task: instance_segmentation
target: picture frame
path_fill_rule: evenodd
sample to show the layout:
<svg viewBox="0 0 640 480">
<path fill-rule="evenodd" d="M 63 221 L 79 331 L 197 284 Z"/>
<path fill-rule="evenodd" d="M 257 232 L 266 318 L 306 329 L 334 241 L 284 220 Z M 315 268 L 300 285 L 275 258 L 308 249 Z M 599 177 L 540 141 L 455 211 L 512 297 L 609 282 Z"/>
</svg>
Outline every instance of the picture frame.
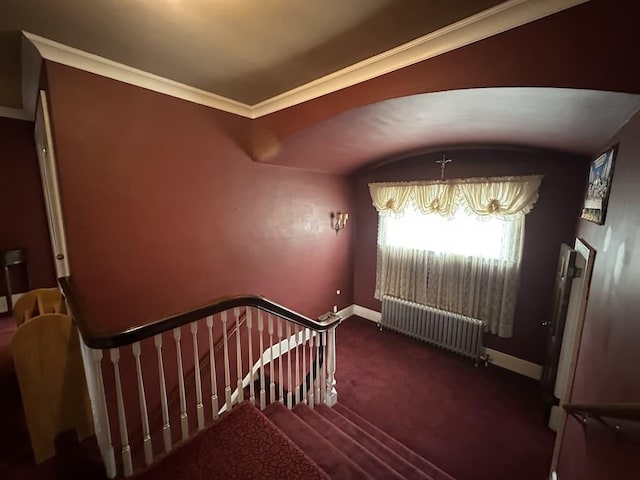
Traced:
<svg viewBox="0 0 640 480">
<path fill-rule="evenodd" d="M 607 149 L 590 163 L 589 172 L 589 177 L 582 211 L 581 218 L 602 225 L 604 224 L 611 187 L 618 145 L 616 144 Z"/>
</svg>

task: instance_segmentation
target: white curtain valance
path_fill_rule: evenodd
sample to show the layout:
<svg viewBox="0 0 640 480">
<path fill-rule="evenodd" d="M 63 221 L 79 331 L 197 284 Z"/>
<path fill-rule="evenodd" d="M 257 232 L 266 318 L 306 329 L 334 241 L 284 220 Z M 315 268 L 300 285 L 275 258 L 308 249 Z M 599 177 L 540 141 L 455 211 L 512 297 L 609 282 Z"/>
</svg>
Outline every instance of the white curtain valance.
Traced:
<svg viewBox="0 0 640 480">
<path fill-rule="evenodd" d="M 506 220 L 516 215 L 523 216 L 530 212 L 538 198 L 538 191 L 543 175 L 532 175 L 534 176 L 510 177 L 476 178 L 441 181 L 385 183 L 370 183 L 369 187 L 374 207 L 381 213 L 387 212 L 402 213 L 412 201 L 420 211 L 426 214 L 436 213 L 450 218 L 460 206 L 480 217 L 492 216 Z"/>
</svg>

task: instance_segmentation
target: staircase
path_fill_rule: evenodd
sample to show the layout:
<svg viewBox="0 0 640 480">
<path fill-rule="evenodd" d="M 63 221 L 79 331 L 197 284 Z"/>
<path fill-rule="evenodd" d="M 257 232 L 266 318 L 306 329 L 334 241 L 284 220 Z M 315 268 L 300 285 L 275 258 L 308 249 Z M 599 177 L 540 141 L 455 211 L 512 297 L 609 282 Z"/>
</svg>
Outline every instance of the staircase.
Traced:
<svg viewBox="0 0 640 480">
<path fill-rule="evenodd" d="M 337 404 L 336 371 L 336 328 L 342 319 L 336 315 L 324 315 L 317 320 L 308 318 L 260 296 L 248 295 L 218 298 L 205 305 L 146 324 L 107 335 L 92 329 L 72 278 L 67 277 L 59 280 L 70 311 L 83 338 L 83 356 L 89 394 L 92 400 L 96 438 L 107 478 L 130 477 L 150 479 L 249 479 L 253 478 L 302 479 L 320 478 L 353 479 L 410 479 L 453 480 L 449 476 L 345 407 Z"/>
<path fill-rule="evenodd" d="M 243 402 L 219 419 L 215 424 L 163 458 L 139 477 L 143 479 L 222 478 L 229 479 L 276 478 L 299 479 L 401 479 L 454 480 L 450 476 L 439 469 L 341 404 L 331 407 L 319 405 L 312 409 L 303 402 L 290 409 L 278 402 L 272 403 L 262 412 L 250 402 Z"/>
</svg>

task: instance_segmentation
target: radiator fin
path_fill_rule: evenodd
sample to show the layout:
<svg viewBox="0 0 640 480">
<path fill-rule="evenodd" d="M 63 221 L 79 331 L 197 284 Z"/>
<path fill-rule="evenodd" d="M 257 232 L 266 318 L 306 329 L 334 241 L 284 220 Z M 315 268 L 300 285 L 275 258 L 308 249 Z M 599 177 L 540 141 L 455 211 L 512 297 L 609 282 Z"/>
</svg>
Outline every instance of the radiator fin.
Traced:
<svg viewBox="0 0 640 480">
<path fill-rule="evenodd" d="M 474 359 L 478 362 L 483 352 L 483 337 L 484 325 L 483 321 L 462 315 L 453 313 L 390 296 L 383 296 L 380 327 L 385 327 L 398 332 Z"/>
</svg>

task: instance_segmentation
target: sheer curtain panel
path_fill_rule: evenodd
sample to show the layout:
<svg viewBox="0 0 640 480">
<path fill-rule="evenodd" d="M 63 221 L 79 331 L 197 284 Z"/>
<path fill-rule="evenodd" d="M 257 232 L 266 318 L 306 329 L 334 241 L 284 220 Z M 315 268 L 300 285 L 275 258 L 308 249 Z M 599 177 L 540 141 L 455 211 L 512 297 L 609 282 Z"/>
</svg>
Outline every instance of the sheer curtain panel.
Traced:
<svg viewBox="0 0 640 480">
<path fill-rule="evenodd" d="M 375 298 L 380 299 L 387 294 L 483 320 L 489 331 L 504 337 L 511 337 L 517 295 L 524 237 L 525 216 L 533 207 L 537 199 L 542 176 L 528 176 L 454 180 L 443 182 L 376 183 L 369 185 L 373 204 L 379 213 L 378 248 Z"/>
</svg>

